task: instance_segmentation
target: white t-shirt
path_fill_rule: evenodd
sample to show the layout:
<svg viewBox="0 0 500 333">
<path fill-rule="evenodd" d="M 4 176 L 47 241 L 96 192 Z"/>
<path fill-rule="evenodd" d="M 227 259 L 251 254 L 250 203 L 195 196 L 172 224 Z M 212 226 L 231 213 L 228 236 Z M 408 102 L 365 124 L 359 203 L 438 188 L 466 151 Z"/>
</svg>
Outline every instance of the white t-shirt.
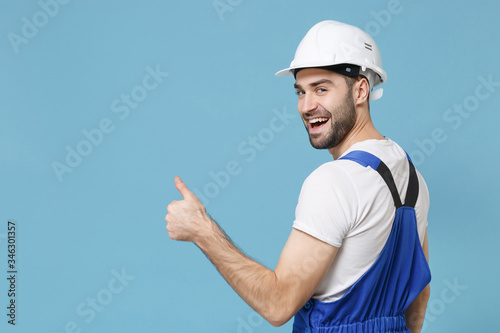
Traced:
<svg viewBox="0 0 500 333">
<path fill-rule="evenodd" d="M 379 173 L 369 167 L 364 167 L 350 160 L 335 160 L 322 165 L 309 175 L 302 186 L 295 215 L 293 227 L 327 243 L 339 248 L 335 260 L 312 298 L 325 302 L 332 302 L 342 297 L 348 290 L 375 262 L 389 237 L 395 215 L 394 201 L 386 184 Z M 392 174 L 402 202 L 404 203 L 408 184 L 409 166 L 405 151 L 389 138 L 385 140 L 368 140 L 354 144 L 344 155 L 354 150 L 363 150 L 376 156 L 388 166 Z M 419 182 L 419 190 L 418 199 L 415 207 L 418 231 L 421 243 L 423 244 L 426 229 L 429 204 L 429 196 L 427 187 L 423 178 L 417 171 Z"/>
</svg>

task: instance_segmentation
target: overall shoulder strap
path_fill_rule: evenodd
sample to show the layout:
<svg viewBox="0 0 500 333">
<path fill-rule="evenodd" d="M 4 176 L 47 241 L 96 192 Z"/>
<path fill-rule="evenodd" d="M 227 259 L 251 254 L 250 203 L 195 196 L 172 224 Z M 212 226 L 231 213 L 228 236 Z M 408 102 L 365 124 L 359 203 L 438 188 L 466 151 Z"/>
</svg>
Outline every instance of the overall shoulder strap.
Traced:
<svg viewBox="0 0 500 333">
<path fill-rule="evenodd" d="M 405 199 L 405 203 L 404 206 L 412 207 L 414 208 L 418 197 L 419 189 L 419 185 L 418 178 L 415 167 L 414 166 L 411 160 L 412 159 L 408 159 L 410 172 L 409 177 L 409 182 L 407 191 Z"/>
<path fill-rule="evenodd" d="M 373 170 L 377 171 L 386 183 L 392 195 L 396 209 L 403 206 L 393 177 L 389 169 L 386 164 L 373 154 L 363 151 L 356 150 L 358 151 L 353 151 L 338 159 L 351 160 L 365 167 L 370 166 Z M 409 182 L 404 206 L 414 207 L 418 196 L 418 178 L 414 167 L 408 156 L 410 168 Z"/>
</svg>

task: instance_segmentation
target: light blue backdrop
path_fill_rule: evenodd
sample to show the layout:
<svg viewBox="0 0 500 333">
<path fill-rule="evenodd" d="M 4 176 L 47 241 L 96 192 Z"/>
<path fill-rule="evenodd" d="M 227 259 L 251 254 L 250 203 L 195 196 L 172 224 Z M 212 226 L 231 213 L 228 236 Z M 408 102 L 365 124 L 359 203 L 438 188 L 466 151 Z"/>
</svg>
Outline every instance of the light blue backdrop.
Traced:
<svg viewBox="0 0 500 333">
<path fill-rule="evenodd" d="M 497 208 L 499 202 L 498 151 L 497 135 L 500 93 L 498 1 L 383 1 L 134 1 L 0 0 L 0 156 L 1 160 L 0 235 L 0 332 L 291 332 L 291 323 L 275 329 L 259 317 L 233 292 L 195 245 L 171 241 L 165 229 L 166 205 L 179 197 L 172 179 L 179 174 L 190 187 L 202 195 L 210 213 L 247 254 L 273 269 L 290 231 L 299 190 L 305 177 L 320 164 L 332 159 L 328 152 L 311 149 L 297 111 L 291 78 L 274 78 L 274 73 L 288 65 L 301 38 L 313 24 L 329 18 L 356 25 L 370 32 L 379 44 L 388 76 L 383 98 L 372 105 L 373 120 L 382 133 L 401 144 L 412 156 L 427 181 L 432 201 L 429 219 L 432 290 L 424 332 L 497 331 L 498 274 L 497 243 L 500 234 Z M 7 221 L 17 223 L 16 326 L 8 325 Z"/>
</svg>

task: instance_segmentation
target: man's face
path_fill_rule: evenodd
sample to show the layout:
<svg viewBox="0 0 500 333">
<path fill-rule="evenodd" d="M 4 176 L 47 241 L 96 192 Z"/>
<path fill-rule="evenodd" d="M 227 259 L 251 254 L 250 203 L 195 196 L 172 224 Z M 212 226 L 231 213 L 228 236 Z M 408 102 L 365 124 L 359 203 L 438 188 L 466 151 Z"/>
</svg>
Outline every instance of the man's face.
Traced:
<svg viewBox="0 0 500 333">
<path fill-rule="evenodd" d="M 315 68 L 301 69 L 297 74 L 295 86 L 298 96 L 298 109 L 308 133 L 311 144 L 315 149 L 330 149 L 340 144 L 353 127 L 356 119 L 356 115 L 352 93 L 352 87 L 349 88 L 345 79 L 342 75 L 331 71 Z"/>
</svg>

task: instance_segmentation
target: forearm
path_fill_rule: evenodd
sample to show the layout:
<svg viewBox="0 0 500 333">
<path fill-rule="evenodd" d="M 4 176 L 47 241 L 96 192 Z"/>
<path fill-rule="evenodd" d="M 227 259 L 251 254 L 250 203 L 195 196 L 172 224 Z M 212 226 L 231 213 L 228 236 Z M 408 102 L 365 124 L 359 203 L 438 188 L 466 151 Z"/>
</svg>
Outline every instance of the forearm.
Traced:
<svg viewBox="0 0 500 333">
<path fill-rule="evenodd" d="M 338 250 L 338 249 L 299 231 L 292 231 L 275 270 L 270 270 L 247 257 L 240 251 L 236 247 L 219 227 L 208 215 L 204 206 L 182 181 L 179 177 L 175 177 L 175 185 L 184 198 L 180 201 L 172 201 L 167 207 L 168 213 L 165 218 L 170 239 L 194 242 L 211 261 L 226 280 L 239 295 L 255 310 L 274 326 L 280 326 L 288 321 L 312 295 L 325 275 Z M 313 265 L 309 265 L 312 259 Z"/>
<path fill-rule="evenodd" d="M 228 238 L 215 222 L 211 221 L 210 227 L 207 233 L 194 242 L 204 253 L 210 260 L 225 279 L 244 301 L 273 325 L 281 325 L 283 320 L 283 306 L 281 305 L 283 297 L 275 272 L 254 261 L 243 254 Z"/>
<path fill-rule="evenodd" d="M 410 305 L 405 312 L 405 316 L 408 329 L 413 333 L 418 333 L 421 331 L 423 324 L 428 301 L 430 296 L 430 285 L 427 285 L 424 289 Z"/>
</svg>

